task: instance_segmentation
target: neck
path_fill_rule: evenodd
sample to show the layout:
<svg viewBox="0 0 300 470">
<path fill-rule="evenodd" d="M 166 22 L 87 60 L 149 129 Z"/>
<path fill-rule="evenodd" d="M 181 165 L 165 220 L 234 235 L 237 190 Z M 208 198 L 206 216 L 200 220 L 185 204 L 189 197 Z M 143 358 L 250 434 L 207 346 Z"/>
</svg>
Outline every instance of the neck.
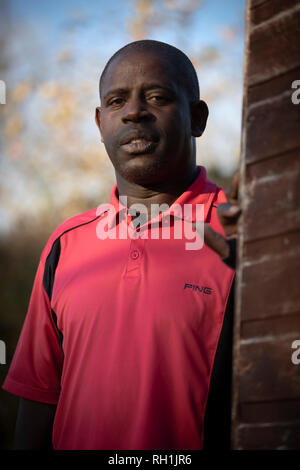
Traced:
<svg viewBox="0 0 300 470">
<path fill-rule="evenodd" d="M 185 173 L 180 175 L 177 179 L 173 178 L 169 178 L 169 179 L 156 185 L 154 184 L 148 187 L 147 186 L 133 183 L 126 180 L 118 173 L 116 173 L 117 184 L 119 196 L 127 196 L 127 205 L 129 209 L 132 204 L 142 204 L 146 207 L 148 215 L 150 214 L 151 208 L 151 204 L 166 204 L 170 207 L 182 193 L 184 193 L 189 186 L 193 183 L 199 174 L 199 170 L 196 165 L 195 165 L 187 169 Z"/>
</svg>

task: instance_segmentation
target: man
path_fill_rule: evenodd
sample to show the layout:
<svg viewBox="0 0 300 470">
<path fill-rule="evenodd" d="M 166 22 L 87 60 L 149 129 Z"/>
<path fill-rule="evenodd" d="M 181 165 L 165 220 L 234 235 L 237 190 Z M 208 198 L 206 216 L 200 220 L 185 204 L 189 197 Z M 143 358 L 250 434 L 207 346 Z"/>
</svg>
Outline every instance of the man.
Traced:
<svg viewBox="0 0 300 470">
<path fill-rule="evenodd" d="M 207 105 L 200 99 L 197 76 L 191 62 L 181 51 L 164 43 L 146 40 L 134 42 L 119 50 L 106 65 L 100 80 L 101 107 L 96 108 L 96 122 L 116 175 L 110 204 L 74 217 L 61 224 L 50 237 L 42 253 L 26 318 L 4 389 L 21 397 L 15 440 L 17 448 L 46 448 L 51 440 L 55 449 L 202 449 L 209 435 L 207 446 L 228 444 L 230 365 L 230 318 L 224 314 L 235 273 L 218 257 L 229 258 L 229 245 L 217 216 L 218 205 L 226 202 L 223 191 L 207 179 L 205 169 L 196 165 L 194 139 L 203 133 L 208 115 Z M 176 237 L 182 227 L 199 228 L 205 221 L 205 245 L 188 248 L 186 234 Z M 225 204 L 224 226 L 234 233 L 239 208 Z M 170 231 L 167 239 L 160 236 L 166 222 Z M 157 204 L 165 206 L 153 216 L 151 210 Z M 185 207 L 193 208 L 187 215 Z M 224 348 L 217 354 L 218 345 Z"/>
</svg>

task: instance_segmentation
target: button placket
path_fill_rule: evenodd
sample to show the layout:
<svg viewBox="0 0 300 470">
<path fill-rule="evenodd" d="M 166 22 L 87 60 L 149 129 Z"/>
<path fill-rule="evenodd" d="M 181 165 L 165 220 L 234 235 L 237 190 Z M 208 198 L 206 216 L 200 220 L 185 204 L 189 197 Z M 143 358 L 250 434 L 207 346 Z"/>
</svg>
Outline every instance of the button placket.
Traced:
<svg viewBox="0 0 300 470">
<path fill-rule="evenodd" d="M 136 260 L 139 256 L 139 251 L 135 249 L 131 251 L 131 255 L 130 255 L 133 260 Z"/>
<path fill-rule="evenodd" d="M 140 274 L 140 270 L 142 262 L 143 254 L 143 248 L 145 241 L 144 239 L 138 238 L 136 239 L 131 239 L 130 243 L 130 247 L 128 257 L 127 267 L 126 271 L 127 273 L 131 272 L 130 277 L 134 272 L 134 276 L 139 276 Z"/>
</svg>

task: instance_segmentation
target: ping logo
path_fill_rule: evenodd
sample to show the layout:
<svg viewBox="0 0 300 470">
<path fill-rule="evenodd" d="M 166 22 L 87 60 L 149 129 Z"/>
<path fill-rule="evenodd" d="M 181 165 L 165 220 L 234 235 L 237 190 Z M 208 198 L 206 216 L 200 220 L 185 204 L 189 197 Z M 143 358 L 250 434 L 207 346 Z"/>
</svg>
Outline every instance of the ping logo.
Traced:
<svg viewBox="0 0 300 470">
<path fill-rule="evenodd" d="M 212 294 L 212 289 L 208 287 L 204 286 L 200 287 L 197 285 L 190 284 L 186 283 L 184 286 L 184 289 L 192 289 L 194 291 L 198 291 L 205 294 L 210 295 Z"/>
</svg>

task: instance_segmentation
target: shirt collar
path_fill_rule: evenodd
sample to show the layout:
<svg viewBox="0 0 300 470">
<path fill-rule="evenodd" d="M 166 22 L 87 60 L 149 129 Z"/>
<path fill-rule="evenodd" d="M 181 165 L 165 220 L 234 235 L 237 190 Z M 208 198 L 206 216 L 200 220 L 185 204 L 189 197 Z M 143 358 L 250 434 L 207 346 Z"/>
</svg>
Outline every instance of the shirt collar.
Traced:
<svg viewBox="0 0 300 470">
<path fill-rule="evenodd" d="M 207 180 L 205 167 L 198 165 L 197 167 L 199 171 L 197 176 L 193 183 L 189 186 L 185 192 L 178 197 L 167 211 L 163 212 L 159 217 L 168 215 L 168 213 L 176 217 L 190 222 L 205 221 L 207 217 L 215 192 L 214 190 L 212 193 L 212 184 Z M 115 183 L 111 192 L 110 204 L 101 205 L 101 210 L 97 211 L 97 215 L 100 215 L 109 210 L 113 205 L 115 211 L 114 215 L 120 219 L 120 215 L 127 216 L 129 208 L 123 205 L 119 200 L 117 184 Z M 197 211 L 196 205 L 201 203 L 204 207 L 204 215 L 202 211 Z M 191 205 L 191 210 L 187 211 L 184 207 L 187 204 Z M 114 222 L 111 218 L 110 225 Z"/>
</svg>

